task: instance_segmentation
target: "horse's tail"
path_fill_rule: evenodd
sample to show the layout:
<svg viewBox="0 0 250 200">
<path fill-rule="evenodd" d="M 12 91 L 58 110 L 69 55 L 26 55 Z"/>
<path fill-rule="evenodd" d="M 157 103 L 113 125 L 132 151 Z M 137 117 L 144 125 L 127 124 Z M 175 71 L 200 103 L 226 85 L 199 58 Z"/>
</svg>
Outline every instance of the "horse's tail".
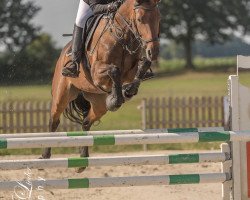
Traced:
<svg viewBox="0 0 250 200">
<path fill-rule="evenodd" d="M 71 121 L 79 124 L 82 125 L 83 121 L 83 120 L 87 115 L 89 111 L 91 106 L 89 102 L 85 99 L 82 93 L 80 94 L 79 94 L 77 98 L 71 102 L 70 102 L 68 106 L 65 110 L 63 114 L 67 118 Z"/>
</svg>

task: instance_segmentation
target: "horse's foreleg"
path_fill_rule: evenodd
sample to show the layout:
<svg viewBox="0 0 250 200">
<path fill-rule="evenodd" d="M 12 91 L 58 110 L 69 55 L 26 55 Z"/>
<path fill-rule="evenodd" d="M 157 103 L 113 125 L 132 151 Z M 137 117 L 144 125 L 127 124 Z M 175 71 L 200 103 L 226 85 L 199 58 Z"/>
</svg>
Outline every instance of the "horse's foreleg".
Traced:
<svg viewBox="0 0 250 200">
<path fill-rule="evenodd" d="M 152 63 L 147 58 L 143 57 L 139 62 L 138 65 L 138 69 L 136 74 L 135 79 L 143 80 L 146 73 L 150 68 Z"/>
<path fill-rule="evenodd" d="M 115 111 L 121 107 L 121 106 L 124 102 L 124 98 L 122 94 L 122 88 L 121 73 L 120 69 L 116 66 L 108 64 L 98 61 L 96 61 L 92 66 L 92 70 L 91 74 L 92 74 L 93 81 L 96 87 L 100 88 L 103 91 L 107 93 L 106 103 L 105 107 L 110 111 Z"/>
<path fill-rule="evenodd" d="M 141 81 L 143 80 L 146 73 L 151 66 L 151 62 L 149 61 L 145 58 L 143 58 L 138 64 L 138 69 L 136 73 L 135 77 L 132 83 L 127 84 L 123 85 L 122 93 L 125 99 L 128 100 L 130 99 L 138 93 L 138 91 Z"/>
<path fill-rule="evenodd" d="M 108 74 L 110 78 L 112 81 L 112 87 L 111 92 L 106 99 L 106 106 L 109 111 L 115 111 L 119 109 L 124 102 L 124 98 L 122 94 L 122 88 L 121 77 L 121 73 L 119 68 L 114 66 L 108 72 Z"/>
</svg>

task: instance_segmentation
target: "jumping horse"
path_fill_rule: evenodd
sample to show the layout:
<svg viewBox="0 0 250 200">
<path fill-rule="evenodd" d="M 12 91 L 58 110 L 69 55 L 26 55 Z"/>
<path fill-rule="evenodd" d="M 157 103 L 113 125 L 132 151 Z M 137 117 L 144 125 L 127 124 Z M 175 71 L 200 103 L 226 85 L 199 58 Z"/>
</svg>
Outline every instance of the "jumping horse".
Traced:
<svg viewBox="0 0 250 200">
<path fill-rule="evenodd" d="M 62 51 L 60 56 L 57 62 L 52 84 L 52 94 L 51 115 L 49 128 L 51 132 L 55 132 L 60 122 L 60 117 L 63 112 L 71 120 L 81 124 L 84 131 L 89 130 L 92 124 L 100 119 L 108 111 L 117 111 L 125 101 L 130 99 L 137 94 L 140 84 L 146 71 L 150 68 L 151 62 L 157 59 L 159 52 L 159 40 L 160 14 L 158 6 L 159 0 L 125 0 L 115 14 L 111 14 L 101 19 L 86 51 L 91 67 L 89 70 L 81 62 L 79 78 L 75 78 L 65 77 L 61 75 L 62 69 L 66 63 L 70 61 L 70 57 L 67 54 L 71 47 L 71 43 L 67 44 Z M 51 148 L 47 148 L 43 150 L 42 158 L 47 159 L 51 157 Z M 88 157 L 89 155 L 87 147 L 80 147 L 80 157 Z M 79 167 L 78 172 L 85 170 Z M 142 57 L 143 51 L 146 56 Z"/>
</svg>

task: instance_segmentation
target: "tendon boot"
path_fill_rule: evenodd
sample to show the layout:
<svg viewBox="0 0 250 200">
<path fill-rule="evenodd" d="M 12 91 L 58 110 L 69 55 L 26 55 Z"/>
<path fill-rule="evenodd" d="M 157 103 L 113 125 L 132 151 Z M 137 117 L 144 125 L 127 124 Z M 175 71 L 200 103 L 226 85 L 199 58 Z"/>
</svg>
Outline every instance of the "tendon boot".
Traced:
<svg viewBox="0 0 250 200">
<path fill-rule="evenodd" d="M 145 57 L 143 57 L 139 63 L 138 70 L 136 75 L 135 78 L 143 81 L 146 80 L 150 79 L 154 77 L 154 74 L 151 68 L 151 64 L 153 64 Z"/>
<path fill-rule="evenodd" d="M 79 76 L 80 63 L 82 58 L 83 50 L 83 28 L 79 27 L 76 25 L 74 25 L 74 27 L 72 43 L 71 61 L 67 62 L 62 70 L 62 75 L 65 76 L 75 78 Z"/>
</svg>

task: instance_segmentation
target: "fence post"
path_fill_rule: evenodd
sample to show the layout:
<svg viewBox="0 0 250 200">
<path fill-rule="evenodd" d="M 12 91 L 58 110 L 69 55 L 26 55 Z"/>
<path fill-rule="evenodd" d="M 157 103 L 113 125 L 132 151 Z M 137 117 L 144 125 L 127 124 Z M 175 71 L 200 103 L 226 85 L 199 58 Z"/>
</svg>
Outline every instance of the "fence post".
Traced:
<svg viewBox="0 0 250 200">
<path fill-rule="evenodd" d="M 141 111 L 142 117 L 142 129 L 145 130 L 147 129 L 147 109 L 146 111 L 147 107 L 147 99 L 145 98 L 143 98 L 141 106 L 142 112 Z M 143 151 L 147 151 L 148 149 L 146 144 L 144 144 L 143 147 Z"/>
<path fill-rule="evenodd" d="M 222 173 L 226 173 L 231 174 L 232 161 L 231 159 L 230 148 L 229 144 L 225 143 L 224 143 L 222 144 L 221 145 L 221 152 L 224 153 L 225 153 L 226 157 L 227 160 L 221 163 L 221 171 Z M 232 180 L 221 183 L 223 184 L 222 185 L 222 200 L 231 200 L 232 198 Z"/>
<path fill-rule="evenodd" d="M 223 107 L 224 121 L 223 120 L 224 125 L 223 125 L 225 130 L 229 130 L 230 128 L 230 114 L 229 105 L 230 107 L 229 103 L 229 99 L 228 96 L 224 96 L 223 99 Z"/>
</svg>

